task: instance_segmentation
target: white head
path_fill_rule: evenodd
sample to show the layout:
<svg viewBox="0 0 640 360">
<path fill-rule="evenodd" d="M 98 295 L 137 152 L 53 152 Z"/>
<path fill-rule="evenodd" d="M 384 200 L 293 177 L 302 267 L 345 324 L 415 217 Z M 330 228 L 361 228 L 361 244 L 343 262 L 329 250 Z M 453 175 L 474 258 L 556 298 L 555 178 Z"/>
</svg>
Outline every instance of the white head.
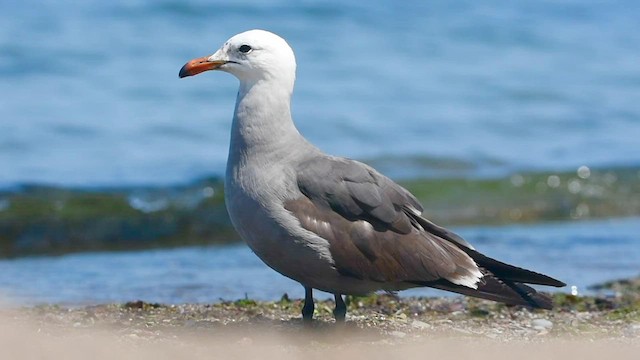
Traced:
<svg viewBox="0 0 640 360">
<path fill-rule="evenodd" d="M 235 75 L 243 85 L 250 85 L 264 80 L 282 82 L 293 90 L 293 83 L 295 79 L 296 62 L 294 54 L 291 48 L 284 39 L 270 32 L 262 30 L 251 30 L 233 36 L 223 44 L 221 48 L 212 55 L 191 60 L 181 68 L 179 75 L 181 78 L 198 74 L 208 70 L 221 70 Z"/>
</svg>

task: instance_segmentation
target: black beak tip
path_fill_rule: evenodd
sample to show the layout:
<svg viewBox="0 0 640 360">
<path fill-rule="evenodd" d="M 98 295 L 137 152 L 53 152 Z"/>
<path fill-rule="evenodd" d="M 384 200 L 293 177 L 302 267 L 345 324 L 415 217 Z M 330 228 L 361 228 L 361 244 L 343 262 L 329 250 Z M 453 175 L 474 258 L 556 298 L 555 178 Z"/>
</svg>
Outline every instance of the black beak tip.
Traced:
<svg viewBox="0 0 640 360">
<path fill-rule="evenodd" d="M 191 75 L 187 67 L 188 64 L 186 64 L 180 69 L 179 74 L 179 78 L 182 78 L 187 77 Z"/>
</svg>

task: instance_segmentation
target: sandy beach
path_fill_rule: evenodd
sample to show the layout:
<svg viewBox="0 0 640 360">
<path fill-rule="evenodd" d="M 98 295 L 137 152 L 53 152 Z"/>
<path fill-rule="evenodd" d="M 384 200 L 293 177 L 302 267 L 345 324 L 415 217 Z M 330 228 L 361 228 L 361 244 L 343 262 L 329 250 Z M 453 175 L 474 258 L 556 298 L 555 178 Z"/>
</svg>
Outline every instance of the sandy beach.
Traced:
<svg viewBox="0 0 640 360">
<path fill-rule="evenodd" d="M 378 359 L 421 359 L 435 357 L 442 359 L 565 359 L 573 357 L 583 359 L 635 359 L 640 348 L 639 339 L 621 339 L 611 338 L 595 339 L 565 338 L 561 336 L 505 341 L 478 336 L 455 335 L 451 336 L 428 332 L 403 341 L 392 337 L 363 338 L 358 334 L 337 331 L 331 335 L 311 333 L 299 334 L 286 334 L 261 328 L 215 336 L 207 332 L 179 333 L 151 340 L 130 335 L 116 334 L 98 330 L 82 331 L 75 329 L 67 329 L 43 335 L 42 329 L 34 327 L 7 328 L 7 323 L 2 324 L 0 345 L 3 349 L 3 359 L 140 359 L 297 359 L 301 358 L 316 359 L 359 358 Z"/>
<path fill-rule="evenodd" d="M 446 298 L 397 298 L 386 295 L 350 299 L 349 314 L 345 326 L 336 325 L 331 318 L 332 301 L 322 301 L 317 304 L 316 321 L 310 326 L 304 326 L 299 315 L 301 301 L 284 298 L 276 302 L 257 302 L 249 299 L 211 304 L 160 305 L 141 302 L 68 308 L 57 306 L 43 306 L 1 311 L 0 346 L 6 359 L 170 359 L 294 359 L 304 357 L 313 359 L 354 358 L 387 359 L 392 357 L 406 359 L 433 357 L 444 359 L 565 359 L 570 356 L 585 359 L 633 359 L 640 350 L 640 308 L 637 296 L 628 294 L 607 298 L 577 297 L 559 294 L 555 296 L 556 308 L 552 311 L 531 310 L 458 297 Z"/>
</svg>

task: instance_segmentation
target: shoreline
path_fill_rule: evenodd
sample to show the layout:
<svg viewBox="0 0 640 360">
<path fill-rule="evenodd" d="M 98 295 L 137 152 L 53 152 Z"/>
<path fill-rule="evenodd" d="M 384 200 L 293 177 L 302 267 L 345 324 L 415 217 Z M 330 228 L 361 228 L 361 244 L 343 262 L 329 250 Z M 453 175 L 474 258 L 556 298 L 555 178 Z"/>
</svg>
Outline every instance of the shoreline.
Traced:
<svg viewBox="0 0 640 360">
<path fill-rule="evenodd" d="M 611 337 L 640 337 L 640 278 L 603 284 L 616 293 L 607 297 L 577 296 L 560 293 L 553 294 L 554 309 L 549 311 L 516 306 L 511 306 L 484 300 L 460 296 L 446 297 L 399 297 L 388 294 L 376 294 L 365 297 L 348 297 L 347 327 L 362 329 L 375 329 L 378 335 L 389 335 L 401 338 L 418 332 L 455 333 L 493 338 L 497 333 L 512 339 L 529 339 L 545 335 Z M 110 304 L 70 307 L 55 305 L 44 305 L 0 310 L 0 315 L 48 326 L 83 329 L 104 328 L 144 333 L 152 338 L 164 332 L 188 330 L 222 331 L 256 326 L 275 327 L 287 331 L 306 328 L 301 319 L 302 299 L 290 299 L 286 294 L 278 301 L 260 301 L 244 299 L 206 304 L 187 304 L 169 305 L 145 302 L 140 300 L 119 304 Z M 333 300 L 316 300 L 316 309 L 311 329 L 341 327 L 334 322 L 332 312 L 334 305 Z"/>
<path fill-rule="evenodd" d="M 459 298 L 415 298 L 398 300 L 390 295 L 352 299 L 346 324 L 338 325 L 331 319 L 332 301 L 317 301 L 315 319 L 311 326 L 304 326 L 300 316 L 301 300 L 282 300 L 278 302 L 257 302 L 248 299 L 209 305 L 166 305 L 138 302 L 70 308 L 47 306 L 0 312 L 0 348 L 12 359 L 53 358 L 78 359 L 205 359 L 297 359 L 303 356 L 312 359 L 339 359 L 350 358 L 387 359 L 391 358 L 418 359 L 434 356 L 440 359 L 524 359 L 558 359 L 572 356 L 584 359 L 601 359 L 607 357 L 632 360 L 640 350 L 640 302 L 637 298 L 621 308 L 622 297 L 609 300 L 565 296 L 564 300 L 557 298 L 558 307 L 553 311 L 530 310 L 520 307 L 508 307 L 482 300 Z"/>
<path fill-rule="evenodd" d="M 342 325 L 335 323 L 331 314 L 334 304 L 331 300 L 316 301 L 315 321 L 309 326 L 302 323 L 300 312 L 303 300 L 284 297 L 278 301 L 257 301 L 246 299 L 208 304 L 167 305 L 133 301 L 126 303 L 73 307 L 50 305 L 0 310 L 0 348 L 12 359 L 52 358 L 79 359 L 191 359 L 298 359 L 304 356 L 313 359 L 341 359 L 348 358 L 387 359 L 392 358 L 423 359 L 427 356 L 442 359 L 525 359 L 560 359 L 570 357 L 586 359 L 634 359 L 640 350 L 640 277 L 601 284 L 599 288 L 611 291 L 615 295 L 606 297 L 587 297 L 558 294 L 553 295 L 555 307 L 552 311 L 535 310 L 464 297 L 424 297 L 398 298 L 388 294 L 349 298 L 347 322 Z"/>
</svg>

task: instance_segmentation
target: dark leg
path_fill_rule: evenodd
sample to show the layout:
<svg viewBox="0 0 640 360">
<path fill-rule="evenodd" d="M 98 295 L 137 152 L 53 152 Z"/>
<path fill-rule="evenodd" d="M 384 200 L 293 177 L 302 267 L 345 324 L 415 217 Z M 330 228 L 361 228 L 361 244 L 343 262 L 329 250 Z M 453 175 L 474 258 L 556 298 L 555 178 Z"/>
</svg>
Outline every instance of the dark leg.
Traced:
<svg viewBox="0 0 640 360">
<path fill-rule="evenodd" d="M 343 323 L 345 320 L 347 309 L 347 308 L 344 302 L 341 294 L 335 294 L 334 293 L 336 306 L 333 312 L 336 322 Z"/>
<path fill-rule="evenodd" d="M 314 305 L 313 292 L 312 294 L 313 289 L 309 287 L 305 287 L 305 298 L 304 305 L 302 309 L 302 311 L 303 321 L 308 322 L 312 320 L 314 312 Z"/>
</svg>

